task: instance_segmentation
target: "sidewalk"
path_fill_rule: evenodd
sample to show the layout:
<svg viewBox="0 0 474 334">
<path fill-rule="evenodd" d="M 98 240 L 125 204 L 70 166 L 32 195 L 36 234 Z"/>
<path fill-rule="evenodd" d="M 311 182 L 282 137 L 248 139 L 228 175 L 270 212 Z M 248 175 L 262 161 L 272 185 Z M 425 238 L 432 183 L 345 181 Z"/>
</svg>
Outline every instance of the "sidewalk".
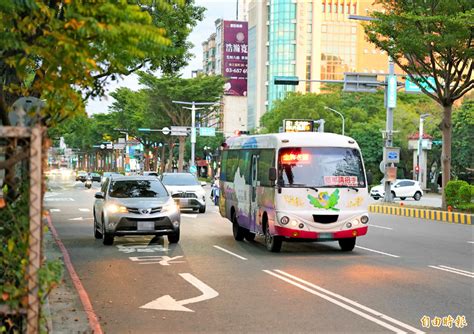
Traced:
<svg viewBox="0 0 474 334">
<path fill-rule="evenodd" d="M 47 323 L 49 328 L 49 333 L 92 333 L 85 311 L 69 274 L 64 266 L 62 283 L 57 287 L 52 290 L 48 297 L 48 302 L 43 310 L 47 319 Z M 43 250 L 44 256 L 49 260 L 59 260 L 63 263 L 63 257 L 61 252 L 56 244 L 50 231 L 44 233 Z"/>
</svg>

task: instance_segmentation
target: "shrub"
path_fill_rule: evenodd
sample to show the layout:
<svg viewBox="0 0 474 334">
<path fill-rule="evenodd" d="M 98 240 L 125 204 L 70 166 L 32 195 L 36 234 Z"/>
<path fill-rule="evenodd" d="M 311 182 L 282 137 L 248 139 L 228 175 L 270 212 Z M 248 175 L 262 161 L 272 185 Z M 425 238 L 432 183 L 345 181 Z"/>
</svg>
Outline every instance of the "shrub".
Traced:
<svg viewBox="0 0 474 334">
<path fill-rule="evenodd" d="M 471 203 L 472 193 L 472 188 L 474 188 L 474 186 L 468 185 L 464 185 L 459 188 L 459 196 L 460 204 L 467 204 Z"/>
<path fill-rule="evenodd" d="M 456 206 L 460 204 L 462 203 L 460 200 L 459 189 L 463 186 L 469 186 L 469 185 L 466 181 L 454 180 L 453 180 L 448 182 L 444 190 L 446 198 L 446 202 L 448 206 L 458 207 Z"/>
<path fill-rule="evenodd" d="M 468 203 L 466 204 L 459 204 L 457 208 L 459 210 L 468 213 L 474 213 L 474 203 Z"/>
</svg>

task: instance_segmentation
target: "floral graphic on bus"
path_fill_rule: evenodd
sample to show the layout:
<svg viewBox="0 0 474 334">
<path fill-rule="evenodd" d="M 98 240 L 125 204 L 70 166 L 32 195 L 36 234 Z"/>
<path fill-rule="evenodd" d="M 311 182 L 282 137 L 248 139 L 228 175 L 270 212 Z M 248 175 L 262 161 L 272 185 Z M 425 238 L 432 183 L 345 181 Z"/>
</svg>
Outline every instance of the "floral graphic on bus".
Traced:
<svg viewBox="0 0 474 334">
<path fill-rule="evenodd" d="M 339 189 L 336 189 L 333 193 L 329 195 L 328 192 L 323 192 L 319 193 L 317 197 L 310 195 L 307 196 L 313 206 L 317 208 L 339 211 L 339 209 L 334 207 L 338 204 L 339 198 Z"/>
</svg>

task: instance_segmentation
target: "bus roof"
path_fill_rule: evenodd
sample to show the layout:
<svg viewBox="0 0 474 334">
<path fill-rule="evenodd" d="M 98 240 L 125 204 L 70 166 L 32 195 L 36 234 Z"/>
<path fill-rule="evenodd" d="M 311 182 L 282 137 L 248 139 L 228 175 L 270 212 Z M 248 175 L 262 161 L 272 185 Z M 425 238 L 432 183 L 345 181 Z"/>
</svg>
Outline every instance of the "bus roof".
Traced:
<svg viewBox="0 0 474 334">
<path fill-rule="evenodd" d="M 302 147 L 347 147 L 360 149 L 356 141 L 350 137 L 332 133 L 308 132 L 286 132 L 284 133 L 280 133 L 257 135 L 246 135 L 227 138 L 226 143 L 227 147 L 224 149 L 260 148 Z"/>
</svg>

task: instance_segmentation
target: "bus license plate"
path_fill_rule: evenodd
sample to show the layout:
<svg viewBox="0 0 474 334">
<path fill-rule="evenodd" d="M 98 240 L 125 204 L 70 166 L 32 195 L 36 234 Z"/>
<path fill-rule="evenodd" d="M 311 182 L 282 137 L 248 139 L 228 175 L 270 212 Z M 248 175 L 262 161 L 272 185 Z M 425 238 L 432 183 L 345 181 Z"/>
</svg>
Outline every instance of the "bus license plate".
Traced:
<svg viewBox="0 0 474 334">
<path fill-rule="evenodd" d="M 150 231 L 154 230 L 154 222 L 152 221 L 138 221 L 137 224 L 137 230 L 144 231 Z"/>
<path fill-rule="evenodd" d="M 319 234 L 318 238 L 321 239 L 331 239 L 333 238 L 333 234 L 331 233 L 319 233 Z"/>
</svg>

